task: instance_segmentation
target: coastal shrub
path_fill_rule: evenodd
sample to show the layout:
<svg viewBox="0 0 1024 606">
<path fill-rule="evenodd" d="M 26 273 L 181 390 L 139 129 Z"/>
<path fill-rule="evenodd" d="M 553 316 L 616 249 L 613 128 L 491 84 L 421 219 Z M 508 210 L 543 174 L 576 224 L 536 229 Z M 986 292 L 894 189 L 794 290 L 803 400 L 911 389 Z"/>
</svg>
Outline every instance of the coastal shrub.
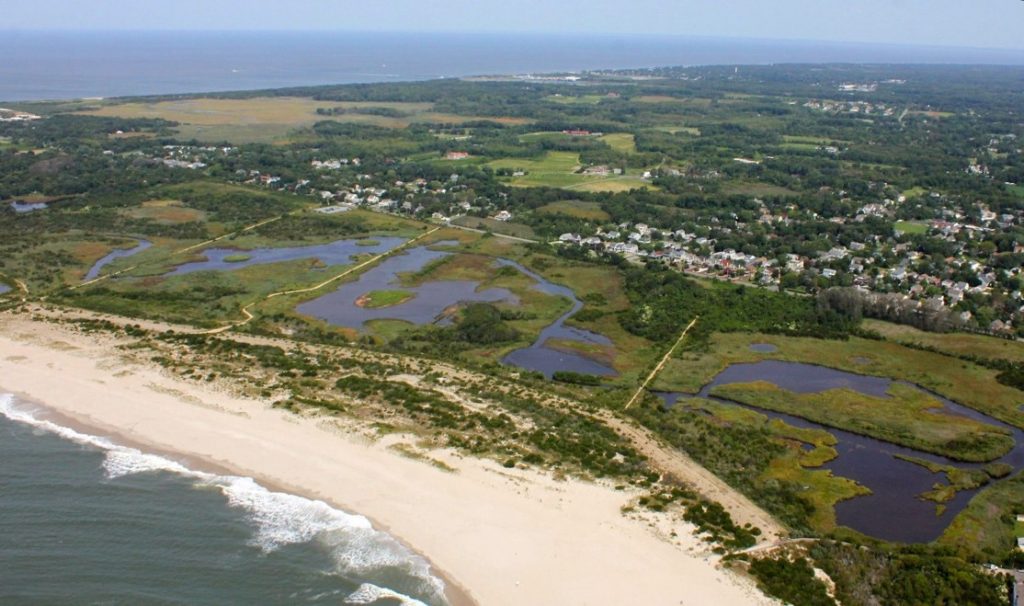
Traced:
<svg viewBox="0 0 1024 606">
<path fill-rule="evenodd" d="M 664 408 L 660 399 L 650 396 L 629 410 L 628 414 L 672 445 L 685 452 L 699 463 L 751 498 L 796 532 L 810 533 L 810 519 L 815 507 L 799 494 L 799 487 L 779 480 L 764 481 L 762 477 L 772 460 L 785 452 L 785 447 L 774 440 L 767 429 L 721 422 L 686 406 L 678 405 L 669 410 Z"/>
<path fill-rule="evenodd" d="M 858 544 L 849 542 L 821 541 L 812 547 L 809 556 L 836 582 L 836 597 L 842 604 L 879 604 L 883 606 L 897 606 L 907 604 L 927 604 L 977 606 L 1006 603 L 1004 583 L 1000 577 L 989 573 L 980 566 L 957 556 L 950 549 L 926 545 L 896 546 L 884 544 Z"/>
<path fill-rule="evenodd" d="M 807 559 L 802 557 L 792 561 L 782 558 L 755 559 L 750 565 L 750 572 L 757 580 L 759 587 L 767 594 L 794 606 L 835 606 L 835 601 L 829 596 L 825 584 L 815 577 L 814 571 Z"/>
<path fill-rule="evenodd" d="M 601 377 L 594 375 L 574 372 L 572 371 L 557 371 L 553 373 L 552 379 L 559 382 L 590 386 L 596 386 L 601 384 Z"/>
<path fill-rule="evenodd" d="M 460 340 L 476 344 L 489 344 L 516 340 L 519 335 L 518 331 L 504 323 L 501 312 L 493 305 L 485 303 L 475 303 L 467 306 L 463 311 L 461 319 L 454 330 L 456 337 Z"/>
</svg>

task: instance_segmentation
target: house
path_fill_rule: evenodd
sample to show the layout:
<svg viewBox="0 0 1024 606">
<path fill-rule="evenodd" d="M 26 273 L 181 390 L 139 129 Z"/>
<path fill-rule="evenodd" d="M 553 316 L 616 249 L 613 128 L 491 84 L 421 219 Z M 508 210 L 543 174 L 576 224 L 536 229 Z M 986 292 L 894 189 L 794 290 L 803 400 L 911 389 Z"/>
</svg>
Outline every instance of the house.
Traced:
<svg viewBox="0 0 1024 606">
<path fill-rule="evenodd" d="M 627 255 L 637 255 L 639 252 L 639 247 L 633 243 L 626 244 L 628 243 L 615 242 L 610 248 L 610 252 Z"/>
<path fill-rule="evenodd" d="M 565 243 L 580 244 L 581 238 L 578 234 L 568 233 L 564 233 L 559 236 L 559 242 Z"/>
<path fill-rule="evenodd" d="M 446 160 L 463 160 L 469 158 L 470 156 L 469 152 L 459 151 L 451 151 L 446 154 L 445 157 Z"/>
<path fill-rule="evenodd" d="M 512 219 L 512 214 L 505 210 L 501 210 L 495 215 L 494 219 L 499 221 L 506 222 Z"/>
<path fill-rule="evenodd" d="M 350 206 L 340 205 L 335 205 L 333 206 L 328 206 L 315 209 L 315 212 L 322 214 L 335 214 L 339 213 L 346 212 L 352 208 Z"/>
<path fill-rule="evenodd" d="M 806 262 L 797 255 L 789 254 L 786 264 L 786 271 L 793 273 L 798 273 L 803 272 L 806 267 Z"/>
</svg>

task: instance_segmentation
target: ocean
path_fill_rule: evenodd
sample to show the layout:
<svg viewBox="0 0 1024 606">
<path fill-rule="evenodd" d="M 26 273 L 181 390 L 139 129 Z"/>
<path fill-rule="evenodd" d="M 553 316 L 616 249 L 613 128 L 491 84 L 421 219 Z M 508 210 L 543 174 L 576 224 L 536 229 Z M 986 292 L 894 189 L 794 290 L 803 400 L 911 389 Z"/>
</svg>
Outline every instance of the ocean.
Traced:
<svg viewBox="0 0 1024 606">
<path fill-rule="evenodd" d="M 194 471 L 168 458 L 143 452 L 45 420 L 33 404 L 19 401 L 11 394 L 0 394 L 0 604 L 15 606 L 24 604 L 241 605 L 309 604 L 444 605 L 443 583 L 430 572 L 428 563 L 388 535 L 372 528 L 367 518 L 335 509 L 324 503 L 266 489 L 250 478 Z"/>
<path fill-rule="evenodd" d="M 476 75 L 514 74 L 687 65 L 856 62 L 883 63 L 1024 64 L 1024 51 L 845 43 L 654 36 L 402 33 L 296 32 L 39 32 L 14 30 L 0 36 L 0 102 L 261 89 L 311 85 L 405 81 Z"/>
</svg>

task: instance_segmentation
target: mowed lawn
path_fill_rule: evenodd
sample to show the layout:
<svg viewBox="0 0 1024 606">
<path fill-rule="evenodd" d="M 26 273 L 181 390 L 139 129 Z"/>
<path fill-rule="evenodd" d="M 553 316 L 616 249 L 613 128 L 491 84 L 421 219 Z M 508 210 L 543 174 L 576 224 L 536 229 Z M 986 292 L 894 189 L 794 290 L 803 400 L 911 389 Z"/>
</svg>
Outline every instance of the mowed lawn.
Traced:
<svg viewBox="0 0 1024 606">
<path fill-rule="evenodd" d="M 636 149 L 635 136 L 630 133 L 611 133 L 601 136 L 599 139 L 609 145 L 613 150 L 624 153 L 636 153 Z"/>
<path fill-rule="evenodd" d="M 928 225 L 924 223 L 907 221 L 899 221 L 894 224 L 894 229 L 903 233 L 914 235 L 922 235 L 928 233 Z"/>
<path fill-rule="evenodd" d="M 548 187 L 587 191 L 626 191 L 648 185 L 640 179 L 639 172 L 634 175 L 612 175 L 606 176 L 586 175 L 576 172 L 581 166 L 579 154 L 574 152 L 551 151 L 536 159 L 504 158 L 487 163 L 491 168 L 498 169 L 524 170 L 528 174 L 518 177 L 512 177 L 506 181 L 511 185 L 517 187 Z"/>
</svg>

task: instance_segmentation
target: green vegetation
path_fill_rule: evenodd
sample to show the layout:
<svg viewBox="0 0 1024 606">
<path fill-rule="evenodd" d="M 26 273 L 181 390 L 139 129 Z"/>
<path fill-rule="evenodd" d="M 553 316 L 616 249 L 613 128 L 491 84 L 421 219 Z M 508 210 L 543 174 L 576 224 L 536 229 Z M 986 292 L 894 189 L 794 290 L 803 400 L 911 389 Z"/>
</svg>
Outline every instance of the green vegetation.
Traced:
<svg viewBox="0 0 1024 606">
<path fill-rule="evenodd" d="M 834 389 L 816 393 L 793 393 L 766 382 L 720 385 L 712 389 L 711 395 L 761 408 L 791 414 L 833 427 L 965 461 L 985 462 L 995 459 L 1009 451 L 1013 445 L 1013 439 L 1007 430 L 962 417 L 943 413 L 941 402 L 925 392 L 901 383 L 890 384 L 887 398 L 872 397 L 849 389 Z"/>
<path fill-rule="evenodd" d="M 749 566 L 750 573 L 757 579 L 759 587 L 767 594 L 794 606 L 832 606 L 836 603 L 829 595 L 827 588 L 823 582 L 815 576 L 813 568 L 808 560 L 802 557 L 793 561 L 783 558 L 754 559 Z"/>
<path fill-rule="evenodd" d="M 596 221 L 607 221 L 611 218 L 597 203 L 571 200 L 564 200 L 562 201 L 552 202 L 536 209 L 538 213 L 564 215 L 585 220 Z"/>
<path fill-rule="evenodd" d="M 928 332 L 908 326 L 868 319 L 861 324 L 864 329 L 878 334 L 888 340 L 903 344 L 913 345 L 957 356 L 965 356 L 982 359 L 1003 360 L 1020 363 L 1024 362 L 1024 342 L 982 335 L 958 333 L 940 333 Z"/>
<path fill-rule="evenodd" d="M 835 457 L 835 438 L 824 431 L 799 429 L 777 421 L 770 421 L 764 415 L 732 405 L 699 399 L 684 399 L 666 411 L 658 399 L 650 396 L 629 411 L 640 423 L 752 498 L 797 532 L 829 531 L 835 526 L 833 507 L 836 502 L 865 493 L 864 489 L 848 479 L 835 477 L 829 471 L 812 469 Z M 801 444 L 811 444 L 815 447 L 807 452 Z"/>
<path fill-rule="evenodd" d="M 638 499 L 638 505 L 648 510 L 660 512 L 668 509 L 675 505 L 682 506 L 684 519 L 698 527 L 698 532 L 705 534 L 705 540 L 719 544 L 714 550 L 720 554 L 727 550 L 744 549 L 754 546 L 761 531 L 748 525 L 742 526 L 737 525 L 730 515 L 720 504 L 701 498 L 690 489 L 674 486 L 653 492 Z"/>
<path fill-rule="evenodd" d="M 230 263 L 239 263 L 251 260 L 252 256 L 248 254 L 242 253 L 238 253 L 234 254 L 228 255 L 223 258 L 223 262 Z"/>
<path fill-rule="evenodd" d="M 411 292 L 399 290 L 375 290 L 367 293 L 359 297 L 356 301 L 357 306 L 373 309 L 395 306 L 406 302 L 412 299 L 415 295 Z"/>
<path fill-rule="evenodd" d="M 1024 101 L 1018 68 L 914 66 L 771 66 L 671 68 L 585 74 L 580 82 L 443 80 L 123 100 L 24 104 L 45 117 L 30 124 L 0 123 L 0 276 L 9 287 L 24 283 L 29 301 L 213 328 L 242 321 L 244 307 L 255 317 L 236 331 L 289 339 L 287 348 L 260 347 L 222 339 L 125 331 L 170 372 L 203 382 L 224 377 L 285 409 L 336 415 L 418 441 L 398 448 L 410 457 L 434 447 L 489 457 L 503 465 L 603 477 L 651 490 L 639 503 L 646 511 L 681 510 L 725 550 L 749 546 L 757 535 L 687 489 L 660 484 L 635 449 L 580 402 L 612 415 L 691 321 L 700 318 L 654 383 L 654 389 L 694 393 L 730 364 L 766 360 L 802 362 L 913 383 L 1018 427 L 1024 427 L 1024 348 L 1011 337 L 1024 335 L 1020 314 L 1024 187 L 1019 148 Z M 627 411 L 644 427 L 722 477 L 797 532 L 827 539 L 750 568 L 766 589 L 793 603 L 827 603 L 802 556 L 832 575 L 842 604 L 992 604 L 999 582 L 978 572 L 976 560 L 1018 562 L 1010 556 L 1024 486 L 1006 465 L 993 463 L 969 472 L 912 459 L 940 476 L 925 497 L 940 503 L 971 487 L 981 488 L 936 546 L 904 548 L 866 540 L 836 525 L 834 505 L 867 489 L 821 468 L 837 454 L 830 432 L 795 428 L 734 404 L 686 399 L 667 411 L 653 396 Z M 167 270 L 202 256 L 204 247 L 236 248 L 228 262 L 242 262 L 247 250 L 357 239 L 365 246 L 383 237 L 413 238 L 451 221 L 424 243 L 454 240 L 449 258 L 402 278 L 396 289 L 366 293 L 368 306 L 407 302 L 408 289 L 431 280 L 464 279 L 510 290 L 517 302 L 452 306 L 442 327 L 378 319 L 361 333 L 297 315 L 295 305 L 320 291 L 264 299 L 269 293 L 310 288 L 344 270 L 308 260 L 170 277 Z M 794 395 L 769 386 L 735 385 L 715 393 L 918 448 L 973 461 L 988 460 L 1009 448 L 1009 436 L 999 428 L 942 414 L 932 396 L 897 384 L 888 398 L 863 397 L 844 390 Z M 561 339 L 548 344 L 611 365 L 620 375 L 606 379 L 558 371 L 553 382 L 496 364 L 569 309 L 569 300 L 541 293 L 526 276 L 493 260 L 509 258 L 574 291 L 585 305 L 567 324 L 605 335 L 608 346 Z M 94 261 L 143 238 L 154 247 L 109 265 L 104 274 L 124 273 L 79 287 Z M 565 233 L 601 237 L 580 246 L 547 244 Z M 46 201 L 47 209 L 15 214 L 7 200 Z M 878 82 L 877 91 L 839 94 L 836 88 L 847 82 Z M 311 211 L 329 204 L 349 209 L 332 215 Z M 751 343 L 775 345 L 775 353 L 752 352 Z"/>
<path fill-rule="evenodd" d="M 1019 473 L 1013 477 L 994 483 L 976 495 L 969 503 L 966 509 L 957 516 L 938 542 L 943 545 L 967 555 L 978 552 L 985 557 L 998 562 L 1009 556 L 1016 548 L 1016 538 L 1021 535 L 1016 532 L 1015 519 L 1016 514 L 1024 513 L 1024 509 L 1021 505 L 1024 492 L 1024 477 Z"/>
<path fill-rule="evenodd" d="M 656 390 L 694 393 L 730 364 L 766 360 L 778 360 L 816 364 L 854 373 L 885 377 L 915 383 L 957 402 L 1013 425 L 1024 428 L 1024 414 L 1019 409 L 1021 392 L 996 381 L 997 371 L 962 360 L 954 360 L 941 354 L 909 348 L 897 343 L 851 337 L 843 341 L 753 333 L 719 333 L 711 336 L 705 341 L 694 340 L 690 347 L 678 352 L 652 386 Z M 753 352 L 749 347 L 753 343 L 764 343 L 776 346 L 777 351 L 770 353 Z"/>
<path fill-rule="evenodd" d="M 919 222 L 899 221 L 894 224 L 894 229 L 905 234 L 916 235 L 921 235 L 927 233 L 928 229 L 928 225 Z"/>
<path fill-rule="evenodd" d="M 1008 475 L 1008 470 L 1005 474 L 1003 467 L 992 467 L 992 474 L 988 473 L 986 469 L 961 469 L 954 466 L 940 464 L 924 459 L 902 455 L 894 455 L 899 459 L 921 466 L 936 474 L 941 473 L 946 475 L 949 484 L 936 483 L 931 491 L 922 494 L 921 498 L 934 501 L 940 505 L 947 502 L 953 498 L 957 492 L 977 488 L 988 483 L 991 477 L 1002 477 L 997 474 Z M 996 466 L 1005 465 L 998 463 L 990 464 Z"/>
<path fill-rule="evenodd" d="M 474 303 L 466 307 L 462 312 L 460 320 L 454 329 L 455 334 L 459 340 L 477 344 L 489 344 L 516 340 L 519 336 L 517 331 L 505 323 L 500 310 L 491 304 L 483 303 Z"/>
<path fill-rule="evenodd" d="M 612 133 L 600 137 L 599 140 L 607 144 L 612 150 L 623 153 L 635 153 L 637 149 L 634 135 L 630 133 Z"/>
<path fill-rule="evenodd" d="M 810 549 L 810 557 L 836 582 L 836 597 L 842 604 L 878 604 L 889 606 L 908 604 L 951 604 L 979 606 L 1005 603 L 1004 582 L 1000 577 L 990 574 L 974 563 L 965 560 L 946 549 L 920 546 L 891 548 L 874 547 L 823 540 Z"/>
<path fill-rule="evenodd" d="M 552 379 L 556 381 L 581 385 L 597 386 L 601 384 L 602 380 L 599 376 L 569 371 L 557 371 L 553 373 Z"/>
</svg>

